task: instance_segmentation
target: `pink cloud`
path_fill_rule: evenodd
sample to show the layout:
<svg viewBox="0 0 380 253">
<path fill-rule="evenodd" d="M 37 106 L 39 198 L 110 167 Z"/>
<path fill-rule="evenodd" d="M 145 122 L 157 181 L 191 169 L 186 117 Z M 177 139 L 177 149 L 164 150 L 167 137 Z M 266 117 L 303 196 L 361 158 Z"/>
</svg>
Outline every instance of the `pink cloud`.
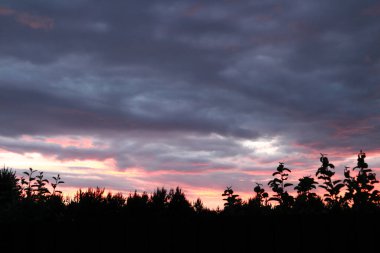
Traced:
<svg viewBox="0 0 380 253">
<path fill-rule="evenodd" d="M 185 16 L 192 16 L 198 13 L 203 7 L 203 5 L 199 3 L 197 3 L 187 8 L 184 13 Z"/>
<path fill-rule="evenodd" d="M 152 175 L 164 175 L 168 174 L 177 175 L 197 175 L 207 173 L 223 172 L 236 170 L 234 169 L 236 168 L 225 166 L 227 167 L 221 166 L 215 166 L 211 164 L 205 163 L 197 163 L 175 162 L 171 163 L 166 163 L 161 165 L 161 167 L 151 171 L 146 172 Z M 186 170 L 184 169 L 177 169 L 176 167 L 182 168 L 186 168 Z M 167 169 L 170 168 L 172 169 Z"/>
<path fill-rule="evenodd" d="M 16 17 L 16 19 L 19 23 L 24 25 L 30 28 L 35 29 L 40 29 L 49 30 L 53 28 L 54 24 L 54 20 L 48 17 L 34 16 L 27 13 L 18 13 Z"/>
<path fill-rule="evenodd" d="M 10 8 L 0 6 L 0 16 L 13 16 L 16 21 L 21 24 L 32 29 L 38 29 L 49 30 L 53 28 L 54 26 L 54 21 L 52 18 L 43 16 L 32 15 L 26 12 L 18 11 L 15 10 Z"/>
<path fill-rule="evenodd" d="M 372 130 L 374 129 L 374 127 L 369 125 L 361 125 L 363 126 L 358 125 L 360 126 L 356 126 L 340 127 L 340 128 L 336 130 L 334 137 L 341 138 L 345 138 L 356 135 L 368 133 Z"/>
<path fill-rule="evenodd" d="M 372 5 L 362 10 L 362 15 L 369 16 L 380 16 L 380 4 L 374 4 L 376 5 Z"/>
<path fill-rule="evenodd" d="M 46 138 L 45 141 L 47 143 L 57 144 L 63 147 L 67 147 L 72 146 L 70 147 L 85 148 L 93 148 L 96 146 L 93 144 L 93 140 L 90 138 L 82 138 L 84 137 L 78 138 L 58 137 L 52 137 L 50 138 Z"/>
<path fill-rule="evenodd" d="M 22 141 L 36 143 L 43 143 L 56 144 L 64 148 L 70 147 L 81 148 L 83 149 L 88 148 L 86 149 L 93 148 L 107 148 L 106 144 L 100 147 L 99 146 L 94 144 L 94 139 L 90 137 L 74 136 L 65 136 L 43 137 L 38 137 L 38 138 L 28 135 L 24 135 L 19 139 Z"/>
<path fill-rule="evenodd" d="M 0 16 L 6 16 L 13 15 L 15 11 L 11 9 L 6 7 L 1 7 L 0 5 Z"/>
</svg>

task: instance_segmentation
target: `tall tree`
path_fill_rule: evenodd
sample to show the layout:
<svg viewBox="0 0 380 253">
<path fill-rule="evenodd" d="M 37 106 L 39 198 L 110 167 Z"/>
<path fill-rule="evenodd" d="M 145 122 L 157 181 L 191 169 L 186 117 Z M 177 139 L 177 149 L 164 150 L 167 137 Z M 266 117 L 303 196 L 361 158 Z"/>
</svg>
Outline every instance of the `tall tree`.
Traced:
<svg viewBox="0 0 380 253">
<path fill-rule="evenodd" d="M 155 211 L 161 210 L 161 211 L 165 209 L 168 205 L 169 201 L 169 197 L 168 192 L 163 186 L 161 189 L 159 188 L 156 189 L 151 196 L 150 200 L 150 204 L 153 210 L 157 210 Z"/>
<path fill-rule="evenodd" d="M 176 190 L 172 189 L 169 192 L 169 202 L 168 207 L 170 211 L 174 213 L 185 214 L 191 213 L 193 210 L 190 203 L 187 199 L 184 193 L 181 188 L 177 187 L 176 186 Z"/>
</svg>

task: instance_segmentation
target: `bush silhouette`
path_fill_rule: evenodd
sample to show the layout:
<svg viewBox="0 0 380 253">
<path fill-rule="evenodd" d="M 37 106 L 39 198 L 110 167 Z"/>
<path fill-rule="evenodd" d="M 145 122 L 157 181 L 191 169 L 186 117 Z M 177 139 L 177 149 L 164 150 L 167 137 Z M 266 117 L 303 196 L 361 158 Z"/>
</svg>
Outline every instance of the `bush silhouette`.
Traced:
<svg viewBox="0 0 380 253">
<path fill-rule="evenodd" d="M 304 178 L 299 179 L 299 183 L 294 189 L 298 191 L 296 192 L 300 195 L 307 195 L 311 194 L 315 195 L 315 193 L 311 193 L 312 188 L 313 189 L 316 189 L 316 185 L 318 184 L 313 178 L 309 176 L 302 177 Z"/>
<path fill-rule="evenodd" d="M 233 187 L 227 187 L 222 195 L 222 196 L 226 198 L 222 199 L 225 201 L 224 206 L 224 210 L 227 211 L 233 211 L 237 208 L 241 206 L 242 202 L 238 195 L 237 194 L 233 194 L 234 192 L 232 188 Z"/>
<path fill-rule="evenodd" d="M 379 182 L 376 178 L 376 174 L 371 171 L 373 170 L 368 169 L 368 165 L 365 161 L 366 155 L 361 149 L 358 155 L 357 162 L 357 166 L 353 168 L 353 171 L 350 171 L 348 167 L 345 168 L 344 175 L 345 176 L 344 183 L 347 187 L 347 191 L 344 197 L 347 202 L 352 204 L 355 209 L 371 208 L 379 202 L 380 195 L 378 190 L 374 190 L 375 184 Z M 356 171 L 354 170 L 358 170 L 357 175 L 355 176 L 351 176 L 351 172 Z"/>
<path fill-rule="evenodd" d="M 288 180 L 289 174 L 291 171 L 290 169 L 286 168 L 283 162 L 280 162 L 278 167 L 276 171 L 271 175 L 275 177 L 274 179 L 269 181 L 268 184 L 272 189 L 272 191 L 276 193 L 273 197 L 269 198 L 269 201 L 275 201 L 279 203 L 279 207 L 282 208 L 289 208 L 293 205 L 294 201 L 294 199 L 284 188 L 294 185 L 290 183 L 284 183 Z"/>
<path fill-rule="evenodd" d="M 69 204 L 68 208 L 70 212 L 74 219 L 91 219 L 96 216 L 98 216 L 105 213 L 106 201 L 104 194 L 105 190 L 104 188 L 95 187 L 97 189 L 89 188 L 86 190 L 79 189 L 75 194 L 73 200 Z"/>
<path fill-rule="evenodd" d="M 25 195 L 27 200 L 32 200 L 33 196 L 34 198 L 35 189 L 35 185 L 34 181 L 36 180 L 36 177 L 33 175 L 38 171 L 31 168 L 30 167 L 28 172 L 22 172 L 27 176 L 26 180 L 24 177 L 21 177 L 21 183 L 24 187 L 22 188 L 23 192 Z"/>
<path fill-rule="evenodd" d="M 50 192 L 47 187 L 47 184 L 49 184 L 49 181 L 46 179 L 44 179 L 43 172 L 39 172 L 37 176 L 34 178 L 36 178 L 35 182 L 32 186 L 34 189 L 34 194 L 36 201 L 41 202 L 46 201 L 46 200 L 50 194 Z"/>
<path fill-rule="evenodd" d="M 311 191 L 316 188 L 317 182 L 310 176 L 306 176 L 299 179 L 299 184 L 293 189 L 297 190 L 298 195 L 295 200 L 295 204 L 294 205 L 295 209 L 300 210 L 305 212 L 316 211 L 320 211 L 324 208 L 323 203 L 321 199 L 316 193 L 312 192 Z"/>
<path fill-rule="evenodd" d="M 319 179 L 323 180 L 323 185 L 319 185 L 319 186 L 327 191 L 327 192 L 328 193 L 324 194 L 324 199 L 327 203 L 327 207 L 332 208 L 336 208 L 334 209 L 341 207 L 343 203 L 343 199 L 339 195 L 340 191 L 344 186 L 344 185 L 341 180 L 332 180 L 333 175 L 334 177 L 335 171 L 332 170 L 336 167 L 328 161 L 330 160 L 323 154 L 321 154 L 320 162 L 321 161 L 322 162 L 322 166 L 317 170 L 316 175 Z"/>
<path fill-rule="evenodd" d="M 96 208 L 96 207 L 100 207 L 104 202 L 104 196 L 105 189 L 103 188 L 96 187 L 96 189 L 90 188 L 89 188 L 85 191 L 81 190 L 80 188 L 76 193 L 74 197 L 74 203 L 85 206 L 90 206 Z"/>
<path fill-rule="evenodd" d="M 264 189 L 262 184 L 256 183 L 256 186 L 254 187 L 255 197 L 248 200 L 248 206 L 254 208 L 260 208 L 268 205 L 268 199 L 269 195 Z"/>
<path fill-rule="evenodd" d="M 63 181 L 62 181 L 59 174 L 58 173 L 57 177 L 52 177 L 52 178 L 54 181 L 54 183 L 51 183 L 51 185 L 53 189 L 52 195 L 61 194 L 62 194 L 62 191 L 58 190 L 57 189 L 57 188 L 59 184 L 63 184 L 65 182 Z"/>
</svg>

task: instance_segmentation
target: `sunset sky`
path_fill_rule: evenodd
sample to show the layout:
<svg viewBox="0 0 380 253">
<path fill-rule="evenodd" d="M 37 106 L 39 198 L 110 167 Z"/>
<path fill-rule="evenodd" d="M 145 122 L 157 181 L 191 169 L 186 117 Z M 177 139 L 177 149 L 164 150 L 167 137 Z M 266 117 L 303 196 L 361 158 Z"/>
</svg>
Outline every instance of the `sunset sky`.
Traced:
<svg viewBox="0 0 380 253">
<path fill-rule="evenodd" d="M 64 192 L 71 195 L 75 189 L 100 186 L 115 192 L 152 191 L 157 187 L 182 187 L 191 201 L 200 197 L 208 207 L 222 206 L 222 191 L 229 185 L 245 199 L 252 196 L 255 182 L 266 184 L 280 161 L 293 171 L 290 180 L 296 183 L 301 176 L 313 175 L 320 165 L 319 154 L 324 152 L 337 167 L 337 178 L 341 177 L 345 165 L 355 167 L 357 151 L 366 150 L 370 167 L 380 173 L 380 1 L 336 0 L 253 1 L 233 0 L 207 1 L 79 0 L 73 1 L 51 0 L 1 0 L 0 5 L 0 160 L 2 166 L 14 168 L 20 173 L 30 167 L 43 171 L 49 177 L 59 173 L 65 182 Z"/>
</svg>

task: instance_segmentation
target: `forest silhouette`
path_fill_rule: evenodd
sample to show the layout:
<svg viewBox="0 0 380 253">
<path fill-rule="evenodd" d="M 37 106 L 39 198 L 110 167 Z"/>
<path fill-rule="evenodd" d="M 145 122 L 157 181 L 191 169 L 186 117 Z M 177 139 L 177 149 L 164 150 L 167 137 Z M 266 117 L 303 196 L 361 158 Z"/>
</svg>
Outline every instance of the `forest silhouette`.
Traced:
<svg viewBox="0 0 380 253">
<path fill-rule="evenodd" d="M 312 247 L 319 244 L 332 250 L 375 250 L 376 246 L 375 242 L 380 219 L 380 192 L 374 188 L 378 181 L 375 174 L 365 161 L 366 153 L 359 151 L 356 166 L 352 168 L 345 167 L 342 179 L 335 175 L 335 167 L 324 153 L 320 158 L 321 166 L 316 169 L 315 176 L 305 176 L 299 179 L 297 185 L 288 182 L 292 172 L 285 164 L 280 162 L 267 185 L 271 193 L 261 184 L 253 185 L 252 197 L 247 200 L 242 200 L 229 185 L 220 195 L 224 202 L 224 209 L 209 210 L 199 198 L 191 204 L 180 187 L 173 189 L 158 188 L 151 194 L 134 192 L 125 197 L 120 193 L 106 193 L 104 188 L 79 189 L 73 198 L 64 198 L 59 188 L 64 182 L 59 175 L 46 180 L 43 173 L 29 168 L 20 178 L 13 169 L 3 167 L 0 171 L 0 243 L 10 246 L 15 245 L 23 237 L 19 233 L 25 233 L 31 241 L 41 240 L 45 248 L 54 247 L 61 252 L 68 251 L 72 245 L 78 244 L 79 249 L 91 252 L 110 252 L 122 249 L 126 252 L 201 252 L 205 251 L 234 252 L 257 252 L 261 245 L 268 245 L 266 252 L 279 252 L 288 249 L 294 252 L 313 251 Z M 17 252 L 21 249 L 27 250 L 31 247 L 29 243 L 21 244 L 9 252 Z M 318 187 L 323 191 L 322 197 L 315 192 Z M 293 195 L 287 191 L 292 188 L 297 192 Z"/>
</svg>

